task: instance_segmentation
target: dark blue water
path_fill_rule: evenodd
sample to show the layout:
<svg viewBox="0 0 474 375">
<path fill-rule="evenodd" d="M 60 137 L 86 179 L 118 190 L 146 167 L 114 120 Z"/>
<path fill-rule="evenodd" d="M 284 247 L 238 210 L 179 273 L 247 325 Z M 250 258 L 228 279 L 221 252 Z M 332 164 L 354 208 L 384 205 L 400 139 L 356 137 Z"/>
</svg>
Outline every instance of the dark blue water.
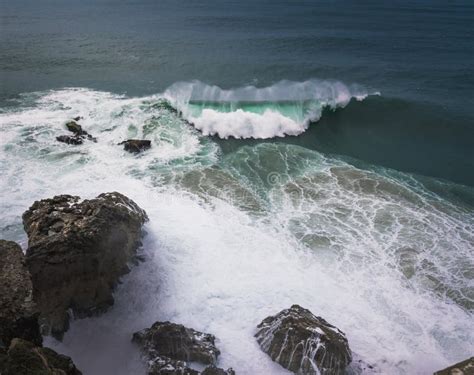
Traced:
<svg viewBox="0 0 474 375">
<path fill-rule="evenodd" d="M 266 86 L 283 79 L 302 81 L 312 78 L 335 79 L 347 83 L 357 83 L 381 92 L 382 97 L 351 105 L 347 109 L 326 117 L 297 140 L 285 139 L 321 151 L 340 154 L 405 171 L 442 178 L 463 184 L 474 185 L 474 116 L 472 111 L 474 86 L 474 4 L 470 1 L 253 1 L 192 1 L 145 0 L 129 1 L 87 0 L 0 1 L 1 26 L 0 41 L 0 96 L 4 104 L 20 93 L 73 86 L 86 87 L 131 95 L 159 93 L 174 82 L 196 79 L 225 88 L 247 85 Z"/>
</svg>

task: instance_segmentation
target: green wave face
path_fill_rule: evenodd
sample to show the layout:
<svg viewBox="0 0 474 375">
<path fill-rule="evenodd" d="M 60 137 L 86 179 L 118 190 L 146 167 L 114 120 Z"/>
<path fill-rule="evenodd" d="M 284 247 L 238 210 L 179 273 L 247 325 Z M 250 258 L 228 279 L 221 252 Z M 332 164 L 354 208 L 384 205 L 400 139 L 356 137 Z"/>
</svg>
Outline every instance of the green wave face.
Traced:
<svg viewBox="0 0 474 375">
<path fill-rule="evenodd" d="M 268 111 L 277 112 L 286 117 L 300 123 L 313 119 L 312 116 L 320 113 L 325 104 L 316 100 L 294 101 L 286 100 L 288 101 L 207 101 L 191 100 L 188 104 L 189 114 L 193 117 L 197 117 L 201 116 L 202 112 L 207 109 L 222 113 L 229 113 L 241 111 L 262 115 Z"/>
</svg>

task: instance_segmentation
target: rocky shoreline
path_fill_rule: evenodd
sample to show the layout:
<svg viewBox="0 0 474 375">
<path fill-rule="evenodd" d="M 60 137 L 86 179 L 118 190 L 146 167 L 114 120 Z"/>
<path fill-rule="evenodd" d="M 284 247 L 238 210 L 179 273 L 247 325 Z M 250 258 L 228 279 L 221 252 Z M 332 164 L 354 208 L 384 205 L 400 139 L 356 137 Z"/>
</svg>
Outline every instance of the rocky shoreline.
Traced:
<svg viewBox="0 0 474 375">
<path fill-rule="evenodd" d="M 144 236 L 143 226 L 148 219 L 147 213 L 129 198 L 117 192 L 101 194 L 94 199 L 82 200 L 78 196 L 62 195 L 35 202 L 23 215 L 24 228 L 28 236 L 28 247 L 25 255 L 19 245 L 10 241 L 0 240 L 0 375 L 54 374 L 81 375 L 72 359 L 42 345 L 42 335 L 53 335 L 59 340 L 68 329 L 71 318 L 79 319 L 104 313 L 114 302 L 113 291 L 119 280 L 128 271 Z M 256 328 L 255 338 L 262 350 L 274 361 L 295 374 L 313 374 L 332 375 L 358 373 L 378 373 L 374 367 L 354 360 L 347 338 L 341 330 L 299 305 L 294 305 L 263 320 Z M 217 367 L 220 351 L 212 334 L 197 331 L 174 322 L 155 322 L 152 326 L 131 334 L 132 340 L 140 349 L 150 375 L 236 375 L 234 370 Z M 435 374 L 474 374 L 474 357 Z M 80 127 L 74 127 L 75 137 L 89 137 Z M 192 362 L 205 366 L 204 370 L 198 371 L 192 368 Z"/>
</svg>

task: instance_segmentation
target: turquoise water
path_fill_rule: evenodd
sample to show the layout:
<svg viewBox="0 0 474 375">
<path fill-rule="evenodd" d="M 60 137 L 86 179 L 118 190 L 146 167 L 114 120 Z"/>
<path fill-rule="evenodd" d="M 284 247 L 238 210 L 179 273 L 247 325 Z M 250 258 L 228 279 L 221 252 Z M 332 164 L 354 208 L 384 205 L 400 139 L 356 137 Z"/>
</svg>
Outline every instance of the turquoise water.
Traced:
<svg viewBox="0 0 474 375">
<path fill-rule="evenodd" d="M 146 261 L 133 268 L 116 290 L 116 305 L 101 317 L 74 321 L 62 344 L 49 338 L 45 342 L 72 357 L 85 374 L 137 374 L 145 371 L 130 340 L 131 333 L 158 320 L 173 320 L 216 335 L 222 353 L 219 366 L 235 368 L 238 374 L 283 374 L 287 373 L 260 351 L 253 337 L 255 327 L 263 318 L 297 302 L 345 331 L 355 356 L 373 365 L 382 374 L 427 374 L 471 355 L 474 300 L 474 125 L 471 100 L 473 86 L 472 3 L 464 1 L 367 2 L 167 1 L 13 1 L 0 1 L 0 209 L 0 237 L 28 245 L 20 217 L 34 200 L 66 193 L 89 198 L 106 191 L 121 191 L 146 209 L 150 218 L 142 252 Z M 81 115 L 80 124 L 99 140 L 74 147 L 56 142 L 54 137 L 65 132 L 65 122 Z M 116 143 L 128 138 L 150 138 L 153 148 L 139 156 L 126 153 Z"/>
</svg>

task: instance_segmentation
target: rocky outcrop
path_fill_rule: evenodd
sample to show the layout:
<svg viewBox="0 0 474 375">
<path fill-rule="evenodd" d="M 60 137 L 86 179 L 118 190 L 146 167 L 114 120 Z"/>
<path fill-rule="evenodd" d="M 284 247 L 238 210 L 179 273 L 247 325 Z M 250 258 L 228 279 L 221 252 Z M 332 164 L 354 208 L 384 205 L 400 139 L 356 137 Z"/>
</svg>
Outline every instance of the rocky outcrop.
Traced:
<svg viewBox="0 0 474 375">
<path fill-rule="evenodd" d="M 20 246 L 14 242 L 10 241 L 0 240 L 0 340 L 3 345 L 9 346 L 12 339 L 16 337 L 25 339 L 31 341 L 37 345 L 41 345 L 42 341 L 38 323 L 38 311 L 33 301 L 33 289 L 30 275 L 25 264 L 25 257 Z"/>
<path fill-rule="evenodd" d="M 82 118 L 76 116 L 75 121 L 70 121 L 66 123 L 66 128 L 71 132 L 75 134 L 73 136 L 67 135 L 62 135 L 55 138 L 60 142 L 61 142 L 73 145 L 79 145 L 83 143 L 85 139 L 95 142 L 98 140 L 83 129 L 81 125 L 80 125 L 75 122 Z"/>
<path fill-rule="evenodd" d="M 258 330 L 255 336 L 263 351 L 269 355 L 273 360 L 285 368 L 297 374 L 312 374 L 333 375 L 344 374 L 346 368 L 351 361 L 351 353 L 344 333 L 321 318 L 315 316 L 308 310 L 294 304 L 290 309 L 284 310 L 273 316 L 267 317 L 257 326 Z"/>
<path fill-rule="evenodd" d="M 141 140 L 131 139 L 118 143 L 118 145 L 124 145 L 124 150 L 125 150 L 132 153 L 138 153 L 146 150 L 150 148 L 151 148 L 151 141 L 149 140 Z"/>
<path fill-rule="evenodd" d="M 434 375 L 474 375 L 474 357 L 472 357 L 464 361 L 458 363 L 440 371 L 434 373 Z"/>
<path fill-rule="evenodd" d="M 187 365 L 187 361 L 210 365 L 200 374 L 211 375 L 236 375 L 232 369 L 224 370 L 214 366 L 220 353 L 215 344 L 215 336 L 197 331 L 191 328 L 187 328 L 182 325 L 169 322 L 156 322 L 150 328 L 134 333 L 132 340 L 139 345 L 145 357 L 148 361 L 149 369 L 148 374 L 153 375 L 199 375 L 200 373 Z"/>
<path fill-rule="evenodd" d="M 36 345 L 28 341 L 16 338 L 11 341 L 8 350 L 4 348 L 0 349 L 0 374 L 5 375 L 82 375 L 76 367 L 70 358 L 66 356 L 58 354 L 54 350 Z"/>
<path fill-rule="evenodd" d="M 33 284 L 33 297 L 41 313 L 40 320 L 42 331 L 46 334 L 52 334 L 58 338 L 68 329 L 69 310 L 77 317 L 91 316 L 103 311 L 113 303 L 112 291 L 120 276 L 128 271 L 127 263 L 132 259 L 140 242 L 142 225 L 147 219 L 147 215 L 136 203 L 119 193 L 100 194 L 96 199 L 80 201 L 78 196 L 62 195 L 36 202 L 23 215 L 23 223 L 29 239 L 26 257 Z"/>
</svg>

